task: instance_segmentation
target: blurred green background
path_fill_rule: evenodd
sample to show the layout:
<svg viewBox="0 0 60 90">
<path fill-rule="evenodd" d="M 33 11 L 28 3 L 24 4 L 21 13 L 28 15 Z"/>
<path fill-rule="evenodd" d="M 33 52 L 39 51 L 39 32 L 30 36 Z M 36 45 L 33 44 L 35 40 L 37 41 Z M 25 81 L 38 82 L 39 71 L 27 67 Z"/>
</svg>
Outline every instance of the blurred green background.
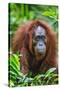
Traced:
<svg viewBox="0 0 60 90">
<path fill-rule="evenodd" d="M 8 5 L 9 9 L 9 23 L 10 21 L 9 26 L 10 26 L 9 29 L 10 29 L 9 33 L 12 34 L 16 31 L 17 27 L 21 24 L 28 21 L 28 20 L 41 19 L 46 20 L 52 27 L 53 25 L 54 30 L 57 31 L 58 23 L 58 6 L 45 5 L 41 5 L 27 4 L 11 3 Z"/>
<path fill-rule="evenodd" d="M 8 14 L 9 18 L 9 26 L 8 24 L 9 28 L 8 32 L 9 40 L 9 49 L 11 45 L 10 45 L 12 41 L 12 38 L 19 25 L 21 25 L 23 23 L 27 22 L 28 20 L 41 19 L 46 21 L 52 26 L 54 31 L 57 32 L 58 32 L 58 6 L 54 6 L 53 4 L 53 6 L 49 5 L 41 5 L 27 4 L 11 3 L 8 4 L 8 8 L 9 16 Z M 8 85 L 12 87 L 15 86 L 31 86 L 36 85 L 34 86 L 39 85 L 49 85 L 58 84 L 58 75 L 54 73 L 55 69 L 54 68 L 49 70 L 44 74 L 40 75 L 42 74 L 39 74 L 33 78 L 32 79 L 32 75 L 30 73 L 28 76 L 24 75 L 20 72 L 20 65 L 19 61 L 20 59 L 18 54 L 10 54 L 8 60 L 9 58 L 8 67 Z"/>
</svg>

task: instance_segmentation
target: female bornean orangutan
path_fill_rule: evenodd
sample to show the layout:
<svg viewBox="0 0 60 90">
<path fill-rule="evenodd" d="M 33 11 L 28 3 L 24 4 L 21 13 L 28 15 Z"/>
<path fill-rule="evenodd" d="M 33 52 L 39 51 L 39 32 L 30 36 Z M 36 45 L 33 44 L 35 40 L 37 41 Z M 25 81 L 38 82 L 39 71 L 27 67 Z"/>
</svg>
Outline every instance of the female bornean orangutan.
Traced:
<svg viewBox="0 0 60 90">
<path fill-rule="evenodd" d="M 56 35 L 55 33 L 47 23 L 41 20 L 34 20 L 30 21 L 26 23 L 20 27 L 19 28 L 15 34 L 14 38 L 13 39 L 13 50 L 14 52 L 19 51 L 21 55 L 22 55 L 20 60 L 21 66 L 21 72 L 24 74 L 26 74 L 30 71 L 32 71 L 32 73 L 39 73 L 37 72 L 41 73 L 46 71 L 51 68 L 55 67 L 57 70 L 57 59 L 56 55 L 57 57 L 56 52 L 57 52 L 56 49 Z"/>
</svg>

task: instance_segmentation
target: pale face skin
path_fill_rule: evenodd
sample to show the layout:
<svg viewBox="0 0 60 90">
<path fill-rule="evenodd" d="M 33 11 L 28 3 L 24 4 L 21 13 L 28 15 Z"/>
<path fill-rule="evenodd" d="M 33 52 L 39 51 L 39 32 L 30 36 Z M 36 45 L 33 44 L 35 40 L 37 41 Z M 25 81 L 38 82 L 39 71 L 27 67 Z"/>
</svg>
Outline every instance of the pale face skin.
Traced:
<svg viewBox="0 0 60 90">
<path fill-rule="evenodd" d="M 40 26 L 38 26 L 34 31 L 35 35 L 34 33 L 33 44 L 35 41 L 35 46 L 34 47 L 36 56 L 39 58 L 40 57 L 41 59 L 41 56 L 44 56 L 46 52 L 46 33 L 44 28 Z"/>
</svg>

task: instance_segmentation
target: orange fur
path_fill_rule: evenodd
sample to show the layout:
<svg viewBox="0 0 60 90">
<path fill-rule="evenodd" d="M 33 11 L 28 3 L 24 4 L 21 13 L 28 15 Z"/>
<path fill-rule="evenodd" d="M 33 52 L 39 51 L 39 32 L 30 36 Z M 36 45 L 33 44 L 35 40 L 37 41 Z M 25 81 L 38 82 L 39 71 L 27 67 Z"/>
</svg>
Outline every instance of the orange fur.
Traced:
<svg viewBox="0 0 60 90">
<path fill-rule="evenodd" d="M 19 28 L 16 32 L 14 37 L 13 40 L 13 50 L 14 52 L 19 51 L 21 53 L 22 53 L 23 56 L 21 57 L 21 61 L 22 69 L 21 70 L 24 74 L 29 72 L 30 68 L 32 68 L 32 71 L 35 72 L 42 72 L 43 70 L 43 72 L 49 69 L 49 68 L 56 67 L 57 69 L 57 62 L 56 51 L 57 53 L 56 48 L 56 35 L 54 31 L 52 29 L 45 21 L 39 20 L 33 20 L 31 21 L 30 21 L 20 27 Z M 39 66 L 38 62 L 39 63 L 37 60 L 32 60 L 36 58 L 32 58 L 32 57 L 33 56 L 29 55 L 29 50 L 31 54 L 33 54 L 32 47 L 32 33 L 35 25 L 39 25 L 45 28 L 47 35 L 48 42 L 46 48 L 47 46 L 47 51 L 48 51 L 45 58 L 44 59 L 42 63 L 43 64 Z M 22 50 L 22 48 L 25 48 L 25 51 Z M 24 61 L 22 57 L 25 56 L 24 57 Z M 26 64 L 27 63 L 29 64 Z"/>
</svg>

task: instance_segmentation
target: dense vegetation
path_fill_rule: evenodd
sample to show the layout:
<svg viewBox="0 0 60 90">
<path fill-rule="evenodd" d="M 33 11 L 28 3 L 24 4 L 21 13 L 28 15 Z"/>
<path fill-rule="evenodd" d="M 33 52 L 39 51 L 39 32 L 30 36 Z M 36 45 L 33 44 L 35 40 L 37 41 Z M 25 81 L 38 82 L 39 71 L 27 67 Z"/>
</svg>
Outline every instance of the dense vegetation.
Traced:
<svg viewBox="0 0 60 90">
<path fill-rule="evenodd" d="M 9 43 L 10 44 L 13 45 L 11 44 L 12 38 L 12 37 L 18 26 L 25 22 L 27 22 L 29 20 L 37 19 L 41 19 L 45 20 L 54 28 L 55 32 L 58 32 L 57 28 L 58 30 L 58 8 L 59 7 L 55 6 L 42 5 L 26 4 L 11 3 L 8 5 L 9 9 Z M 58 84 L 58 75 L 54 73 L 55 69 L 56 68 L 52 68 L 49 70 L 44 74 L 39 74 L 34 77 L 32 77 L 31 71 L 27 77 L 27 75 L 23 75 L 20 71 L 19 54 L 11 54 L 10 51 L 11 53 L 11 47 L 9 44 L 9 54 L 10 52 L 8 66 L 8 74 L 9 72 L 8 81 L 9 81 L 8 85 L 11 86 L 31 86 L 36 85 L 34 86 L 39 85 L 45 85 Z"/>
</svg>

